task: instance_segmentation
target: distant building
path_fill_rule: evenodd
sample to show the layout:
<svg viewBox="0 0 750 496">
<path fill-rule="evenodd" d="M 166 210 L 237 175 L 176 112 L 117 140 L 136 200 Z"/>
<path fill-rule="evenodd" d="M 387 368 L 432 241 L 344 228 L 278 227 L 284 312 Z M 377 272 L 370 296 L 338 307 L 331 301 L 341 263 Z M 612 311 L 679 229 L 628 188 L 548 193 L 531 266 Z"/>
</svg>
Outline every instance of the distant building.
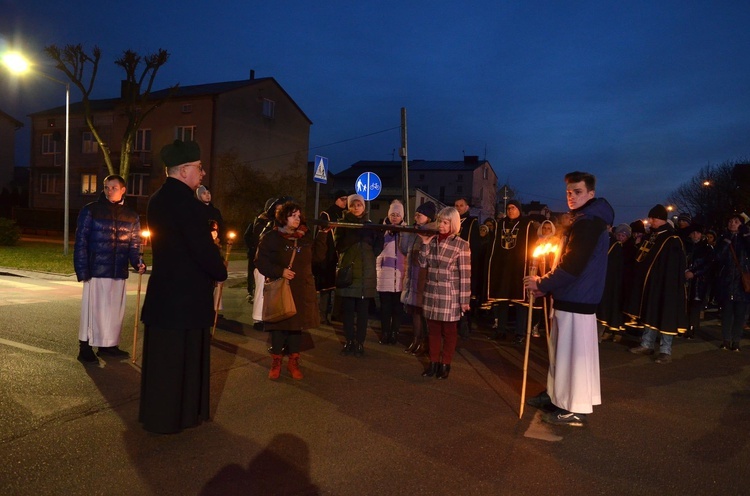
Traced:
<svg viewBox="0 0 750 496">
<path fill-rule="evenodd" d="M 222 157 L 233 156 L 235 164 L 271 173 L 283 169 L 297 168 L 302 176 L 307 175 L 307 154 L 311 121 L 273 77 L 256 78 L 251 70 L 250 79 L 179 87 L 166 102 L 147 116 L 138 132 L 130 164 L 127 193 L 131 206 L 141 213 L 145 213 L 149 196 L 165 181 L 165 172 L 159 154 L 161 148 L 175 139 L 194 140 L 201 146 L 203 167 L 207 174 L 204 184 L 212 191 L 215 204 L 222 210 L 233 202 L 222 192 L 236 186 L 237 175 L 221 167 Z M 65 106 L 32 113 L 30 200 L 31 209 L 63 210 L 64 193 L 64 160 Z M 76 212 L 85 204 L 94 200 L 108 172 L 97 143 L 85 122 L 82 103 L 73 103 L 70 107 L 70 207 L 73 227 Z M 103 139 L 108 145 L 117 171 L 123 135 L 127 122 L 122 98 L 92 100 L 93 118 Z M 163 99 L 170 90 L 152 91 L 151 100 Z"/>
<path fill-rule="evenodd" d="M 490 163 L 485 160 L 479 160 L 477 156 L 466 156 L 462 161 L 444 161 L 412 160 L 408 161 L 410 211 L 406 216 L 411 219 L 417 205 L 417 199 L 429 197 L 444 205 L 452 206 L 457 198 L 469 198 L 473 215 L 478 215 L 482 219 L 494 216 L 497 184 L 497 176 Z M 370 203 L 371 219 L 376 221 L 386 216 L 389 203 L 395 198 L 403 201 L 402 166 L 401 161 L 358 161 L 350 167 L 336 174 L 336 187 L 354 190 L 355 181 L 359 175 L 365 172 L 374 172 L 382 180 L 382 191 L 376 199 Z M 422 195 L 417 195 L 417 190 L 421 190 Z"/>
<path fill-rule="evenodd" d="M 14 178 L 15 156 L 15 134 L 19 129 L 23 127 L 23 123 L 4 112 L 0 109 L 0 191 L 5 188 L 9 187 Z"/>
</svg>

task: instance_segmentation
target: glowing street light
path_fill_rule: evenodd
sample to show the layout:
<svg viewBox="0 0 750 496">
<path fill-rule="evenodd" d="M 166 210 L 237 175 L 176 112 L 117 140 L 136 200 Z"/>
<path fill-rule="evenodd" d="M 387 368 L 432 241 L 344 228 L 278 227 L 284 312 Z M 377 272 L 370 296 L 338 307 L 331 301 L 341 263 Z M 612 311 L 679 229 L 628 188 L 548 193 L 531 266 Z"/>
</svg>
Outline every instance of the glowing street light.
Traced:
<svg viewBox="0 0 750 496">
<path fill-rule="evenodd" d="M 69 246 L 69 133 L 70 127 L 69 123 L 70 103 L 70 83 L 60 80 L 38 71 L 33 71 L 33 73 L 50 80 L 65 86 L 66 90 L 65 138 L 64 167 L 64 255 L 68 256 Z M 29 62 L 20 53 L 14 52 L 8 52 L 2 56 L 2 62 L 12 73 L 21 74 L 28 72 L 32 72 Z"/>
</svg>

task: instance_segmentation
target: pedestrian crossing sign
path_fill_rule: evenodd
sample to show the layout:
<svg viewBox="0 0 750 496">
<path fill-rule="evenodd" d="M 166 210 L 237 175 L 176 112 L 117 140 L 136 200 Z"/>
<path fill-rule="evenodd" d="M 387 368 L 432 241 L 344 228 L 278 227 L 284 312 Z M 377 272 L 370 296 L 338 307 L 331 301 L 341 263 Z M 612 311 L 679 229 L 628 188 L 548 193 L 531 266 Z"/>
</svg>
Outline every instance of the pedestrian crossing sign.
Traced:
<svg viewBox="0 0 750 496">
<path fill-rule="evenodd" d="M 314 174 L 313 181 L 319 183 L 326 184 L 327 182 L 328 162 L 328 158 L 316 155 L 314 162 Z"/>
</svg>

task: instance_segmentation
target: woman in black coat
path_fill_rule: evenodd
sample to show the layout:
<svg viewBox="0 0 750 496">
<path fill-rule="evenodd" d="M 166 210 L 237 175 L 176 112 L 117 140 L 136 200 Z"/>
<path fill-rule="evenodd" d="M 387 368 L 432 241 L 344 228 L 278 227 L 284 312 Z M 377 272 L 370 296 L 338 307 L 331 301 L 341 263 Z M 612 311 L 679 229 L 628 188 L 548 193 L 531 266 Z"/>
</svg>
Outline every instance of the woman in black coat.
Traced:
<svg viewBox="0 0 750 496">
<path fill-rule="evenodd" d="M 318 327 L 319 319 L 315 286 L 312 270 L 312 264 L 323 259 L 326 252 L 325 233 L 320 233 L 315 240 L 305 224 L 301 206 L 295 202 L 287 201 L 275 214 L 275 226 L 260 239 L 255 262 L 257 270 L 268 279 L 276 279 L 282 277 L 289 281 L 297 313 L 287 319 L 278 322 L 265 324 L 265 329 L 271 332 L 272 352 L 272 365 L 269 375 L 270 380 L 279 378 L 283 358 L 282 349 L 286 346 L 289 354 L 288 369 L 294 379 L 302 379 L 303 375 L 299 369 L 301 335 L 303 330 Z M 290 266 L 290 261 L 294 252 L 294 259 Z"/>
</svg>

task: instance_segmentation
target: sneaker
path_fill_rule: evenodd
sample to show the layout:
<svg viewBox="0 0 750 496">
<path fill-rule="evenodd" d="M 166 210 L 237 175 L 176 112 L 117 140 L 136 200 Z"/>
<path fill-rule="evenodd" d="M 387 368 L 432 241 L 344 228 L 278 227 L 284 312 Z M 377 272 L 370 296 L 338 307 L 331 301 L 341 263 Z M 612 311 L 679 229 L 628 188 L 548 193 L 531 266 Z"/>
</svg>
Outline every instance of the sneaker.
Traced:
<svg viewBox="0 0 750 496">
<path fill-rule="evenodd" d="M 535 396 L 530 398 L 526 400 L 526 404 L 536 408 L 541 409 L 552 404 L 551 399 L 546 390 Z"/>
<path fill-rule="evenodd" d="M 541 337 L 541 335 L 539 330 L 539 326 L 540 325 L 536 324 L 532 327 L 531 335 L 536 338 Z"/>
<path fill-rule="evenodd" d="M 542 420 L 547 423 L 557 425 L 565 425 L 579 427 L 584 427 L 586 416 L 583 414 L 574 413 L 563 409 L 558 409 L 554 411 L 546 413 L 542 415 Z"/>
<path fill-rule="evenodd" d="M 720 350 L 729 350 L 731 345 L 729 341 L 723 341 L 721 345 L 719 347 Z"/>
<path fill-rule="evenodd" d="M 653 349 L 641 346 L 639 346 L 634 348 L 630 348 L 629 351 L 634 354 L 645 355 L 651 355 L 655 354 Z"/>
<path fill-rule="evenodd" d="M 672 362 L 672 358 L 670 354 L 662 353 L 660 353 L 655 361 L 656 363 L 661 364 L 667 364 Z"/>
<path fill-rule="evenodd" d="M 254 294 L 250 293 L 248 293 L 246 297 L 246 302 L 249 303 L 253 303 L 254 301 Z"/>
<path fill-rule="evenodd" d="M 731 351 L 738 352 L 740 351 L 740 347 L 738 342 L 733 342 L 730 347 Z"/>
</svg>

